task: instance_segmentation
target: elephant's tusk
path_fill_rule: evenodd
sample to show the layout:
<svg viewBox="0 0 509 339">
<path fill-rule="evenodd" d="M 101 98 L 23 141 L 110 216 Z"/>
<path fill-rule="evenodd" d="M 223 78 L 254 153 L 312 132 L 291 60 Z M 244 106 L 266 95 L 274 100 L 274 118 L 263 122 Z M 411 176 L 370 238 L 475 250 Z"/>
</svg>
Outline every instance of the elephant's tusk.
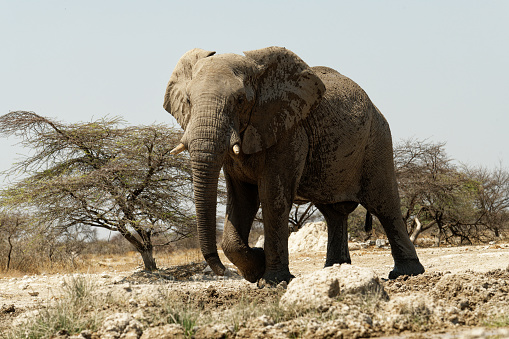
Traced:
<svg viewBox="0 0 509 339">
<path fill-rule="evenodd" d="M 240 153 L 240 146 L 238 144 L 234 144 L 236 145 L 233 145 L 233 151 L 235 155 L 239 155 Z"/>
<path fill-rule="evenodd" d="M 185 144 L 181 143 L 169 152 L 171 153 L 169 154 L 176 155 L 186 150 Z"/>
</svg>

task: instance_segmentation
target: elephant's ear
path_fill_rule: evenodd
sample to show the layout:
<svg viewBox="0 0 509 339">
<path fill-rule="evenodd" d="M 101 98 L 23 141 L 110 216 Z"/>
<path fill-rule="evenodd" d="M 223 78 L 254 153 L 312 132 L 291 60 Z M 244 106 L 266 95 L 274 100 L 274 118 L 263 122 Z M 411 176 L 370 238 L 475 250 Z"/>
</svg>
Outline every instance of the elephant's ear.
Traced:
<svg viewBox="0 0 509 339">
<path fill-rule="evenodd" d="M 196 48 L 185 53 L 178 62 L 171 76 L 167 86 L 163 105 L 164 109 L 173 115 L 184 130 L 186 129 L 190 116 L 190 107 L 186 90 L 187 85 L 192 78 L 193 68 L 196 63 L 201 59 L 214 55 L 216 53 L 212 51 L 206 51 L 202 49 Z"/>
<path fill-rule="evenodd" d="M 252 111 L 249 123 L 243 134 L 242 147 L 243 152 L 247 154 L 255 153 L 274 145 L 282 135 L 300 121 L 305 118 L 318 103 L 325 92 L 324 84 L 305 62 L 292 52 L 284 48 L 278 47 L 271 47 L 243 53 L 249 58 L 253 59 L 260 66 L 260 71 L 254 80 L 256 88 L 256 102 Z"/>
</svg>

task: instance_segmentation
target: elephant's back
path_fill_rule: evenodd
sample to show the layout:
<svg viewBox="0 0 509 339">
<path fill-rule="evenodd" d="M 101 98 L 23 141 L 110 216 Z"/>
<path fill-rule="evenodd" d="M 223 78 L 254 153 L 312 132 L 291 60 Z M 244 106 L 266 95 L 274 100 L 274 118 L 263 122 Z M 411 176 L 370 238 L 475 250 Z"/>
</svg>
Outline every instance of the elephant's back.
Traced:
<svg viewBox="0 0 509 339">
<path fill-rule="evenodd" d="M 359 85 L 349 78 L 343 75 L 337 71 L 331 68 L 323 66 L 311 67 L 315 73 L 322 81 L 326 87 L 326 91 L 322 101 L 328 102 L 334 106 L 338 113 L 343 112 L 341 113 L 356 114 L 359 118 L 366 117 L 361 113 L 371 111 L 373 105 L 367 94 L 365 92 Z"/>
<path fill-rule="evenodd" d="M 369 141 L 372 121 L 378 112 L 367 95 L 355 82 L 331 68 L 321 66 L 312 68 L 325 85 L 327 91 L 316 109 L 312 111 L 306 120 L 305 125 L 309 141 L 309 151 L 307 165 L 303 175 L 300 191 L 306 187 L 322 187 L 320 200 L 327 201 L 340 201 L 346 199 L 353 199 L 360 188 L 359 184 L 362 173 L 364 154 Z"/>
<path fill-rule="evenodd" d="M 326 91 L 321 101 L 315 110 L 310 113 L 308 120 L 312 140 L 321 151 L 332 151 L 337 150 L 342 153 L 338 148 L 344 149 L 347 154 L 359 151 L 369 136 L 374 115 L 378 114 L 378 111 L 362 88 L 349 78 L 330 68 L 322 66 L 312 68 L 325 85 Z"/>
</svg>

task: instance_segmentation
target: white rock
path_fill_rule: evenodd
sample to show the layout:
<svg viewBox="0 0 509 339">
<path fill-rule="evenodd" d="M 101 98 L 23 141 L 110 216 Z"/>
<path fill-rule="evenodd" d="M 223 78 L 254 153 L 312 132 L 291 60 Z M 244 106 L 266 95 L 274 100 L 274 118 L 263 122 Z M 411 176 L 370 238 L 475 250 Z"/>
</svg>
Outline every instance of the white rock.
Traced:
<svg viewBox="0 0 509 339">
<path fill-rule="evenodd" d="M 263 248 L 264 248 L 264 235 L 260 235 L 257 240 L 256 245 L 255 243 L 254 247 Z"/>
<path fill-rule="evenodd" d="M 23 325 L 32 321 L 39 315 L 40 311 L 38 310 L 31 310 L 33 311 L 28 311 L 22 314 L 16 318 L 12 321 L 12 326 L 15 327 Z"/>
<path fill-rule="evenodd" d="M 381 293 L 385 296 L 385 291 L 376 273 L 371 269 L 345 264 L 339 265 L 337 264 L 332 267 L 339 267 L 340 275 L 340 285 L 341 293 L 346 294 L 353 294 L 360 293 L 364 294 L 373 293 Z"/>
<path fill-rule="evenodd" d="M 385 312 L 390 316 L 394 316 L 406 314 L 431 313 L 435 306 L 432 299 L 424 293 L 416 293 L 411 295 L 397 296 L 393 297 L 387 304 L 385 308 Z"/>
<path fill-rule="evenodd" d="M 350 243 L 349 242 L 348 247 L 350 251 L 360 250 L 362 247 L 360 243 Z"/>
<path fill-rule="evenodd" d="M 142 333 L 142 327 L 141 323 L 134 318 L 131 314 L 127 313 L 116 313 L 106 318 L 99 332 L 101 338 L 115 339 L 120 338 L 139 338 Z"/>
<path fill-rule="evenodd" d="M 306 223 L 299 231 L 291 233 L 288 241 L 289 253 L 316 252 L 327 252 L 327 241 L 328 239 L 327 226 L 325 222 L 317 222 L 313 223 Z M 356 242 L 348 243 L 349 250 L 352 251 L 361 249 L 362 245 Z M 262 247 L 258 245 L 262 236 L 258 240 L 256 247 Z"/>
<path fill-rule="evenodd" d="M 161 326 L 146 329 L 140 339 L 150 339 L 154 338 L 161 339 L 185 339 L 185 333 L 184 329 L 181 325 L 177 324 L 169 324 Z"/>
<path fill-rule="evenodd" d="M 327 248 L 327 227 L 325 222 L 317 222 L 315 223 L 308 223 L 303 226 L 299 231 L 291 233 L 291 234 L 288 240 L 289 253 L 306 252 L 320 252 L 318 251 L 326 252 Z"/>
<path fill-rule="evenodd" d="M 339 294 L 372 293 L 379 293 L 380 297 L 385 298 L 385 293 L 379 279 L 376 275 L 373 270 L 345 264 L 325 268 L 316 272 L 293 279 L 288 286 L 287 290 L 280 300 L 281 305 L 286 308 L 294 306 L 299 308 L 306 309 L 314 308 L 321 309 L 327 309 Z"/>
</svg>

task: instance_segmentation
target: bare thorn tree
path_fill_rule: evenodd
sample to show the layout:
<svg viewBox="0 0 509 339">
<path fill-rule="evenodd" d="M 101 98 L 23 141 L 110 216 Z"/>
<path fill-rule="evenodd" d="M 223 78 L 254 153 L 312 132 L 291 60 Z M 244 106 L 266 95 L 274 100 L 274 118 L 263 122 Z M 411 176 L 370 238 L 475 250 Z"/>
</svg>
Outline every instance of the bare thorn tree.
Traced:
<svg viewBox="0 0 509 339">
<path fill-rule="evenodd" d="M 494 236 L 499 237 L 502 231 L 506 229 L 509 221 L 509 174 L 501 167 L 493 171 L 483 168 L 470 168 L 466 165 L 459 169 L 445 153 L 445 143 L 435 143 L 424 140 L 417 140 L 409 139 L 397 144 L 394 150 L 395 165 L 402 203 L 403 217 L 407 225 L 412 241 L 416 240 L 420 233 L 427 230 L 432 230 L 438 236 L 438 243 L 442 240 L 451 243 L 458 242 L 463 243 L 484 242 L 488 241 Z"/>
</svg>

